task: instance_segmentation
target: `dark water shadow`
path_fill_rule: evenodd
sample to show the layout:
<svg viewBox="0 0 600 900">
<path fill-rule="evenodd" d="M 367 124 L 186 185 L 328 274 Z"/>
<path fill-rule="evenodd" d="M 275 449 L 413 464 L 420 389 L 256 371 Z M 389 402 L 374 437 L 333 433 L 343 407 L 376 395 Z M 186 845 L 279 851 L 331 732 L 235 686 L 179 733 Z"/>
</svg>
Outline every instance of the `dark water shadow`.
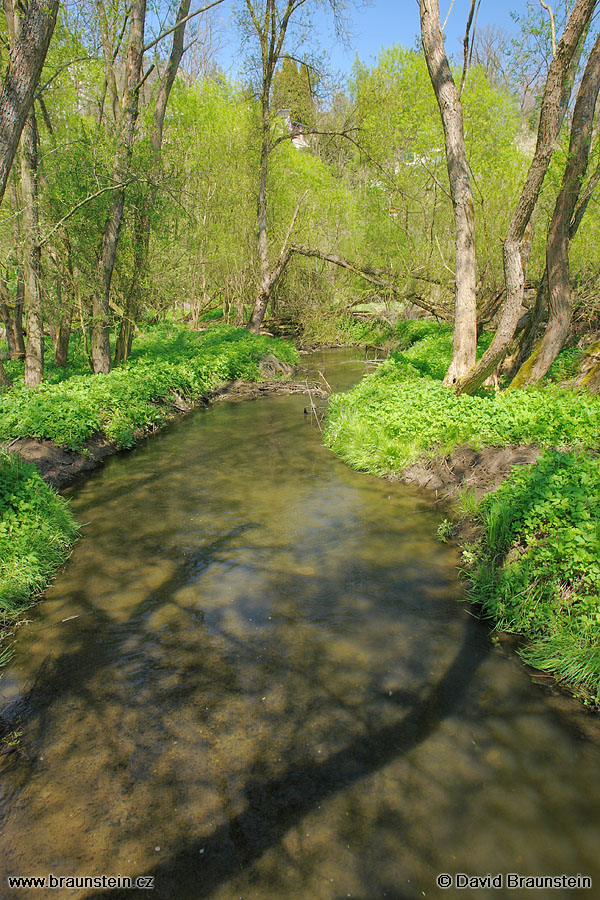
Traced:
<svg viewBox="0 0 600 900">
<path fill-rule="evenodd" d="M 353 785 L 413 750 L 433 734 L 443 720 L 458 710 L 477 670 L 490 651 L 491 643 L 483 639 L 479 623 L 467 621 L 461 646 L 442 678 L 423 697 L 415 696 L 408 711 L 398 723 L 384 727 L 374 727 L 322 761 L 291 767 L 280 776 L 272 778 L 256 764 L 248 771 L 245 789 L 246 809 L 220 826 L 208 837 L 184 843 L 165 860 L 144 874 L 154 877 L 154 897 L 177 900 L 198 900 L 209 897 L 218 887 L 254 864 L 271 848 L 277 845 L 287 830 L 295 825 L 321 802 Z M 125 898 L 131 896 L 131 891 L 111 891 L 86 894 L 90 898 Z M 402 895 L 395 889 L 385 896 L 401 900 Z"/>
</svg>

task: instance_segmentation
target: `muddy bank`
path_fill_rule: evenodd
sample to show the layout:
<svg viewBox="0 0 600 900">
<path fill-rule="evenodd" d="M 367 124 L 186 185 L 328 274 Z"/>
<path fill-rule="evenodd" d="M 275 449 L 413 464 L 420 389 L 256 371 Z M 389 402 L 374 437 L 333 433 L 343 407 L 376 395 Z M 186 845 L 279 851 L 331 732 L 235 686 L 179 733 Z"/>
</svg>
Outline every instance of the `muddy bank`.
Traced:
<svg viewBox="0 0 600 900">
<path fill-rule="evenodd" d="M 118 452 L 126 452 L 100 432 L 86 441 L 81 451 L 73 451 L 59 446 L 47 439 L 26 438 L 0 443 L 0 449 L 19 455 L 25 460 L 36 465 L 45 481 L 59 490 L 68 486 L 78 477 L 96 468 L 108 457 Z M 326 396 L 319 387 L 300 381 L 290 381 L 272 380 L 250 383 L 239 380 L 224 385 L 194 403 L 189 403 L 178 397 L 168 422 L 195 409 L 221 401 L 239 402 L 273 394 L 309 393 L 313 396 L 322 397 Z M 136 436 L 137 443 L 153 432 L 139 432 Z"/>
<path fill-rule="evenodd" d="M 542 451 L 534 446 L 522 446 L 511 445 L 502 447 L 486 447 L 477 451 L 467 446 L 458 446 L 450 456 L 431 459 L 424 459 L 405 468 L 398 477 L 402 481 L 435 491 L 440 499 L 452 499 L 461 491 L 471 491 L 477 500 L 487 493 L 496 490 L 511 473 L 512 468 L 517 465 L 525 465 L 535 463 Z"/>
</svg>

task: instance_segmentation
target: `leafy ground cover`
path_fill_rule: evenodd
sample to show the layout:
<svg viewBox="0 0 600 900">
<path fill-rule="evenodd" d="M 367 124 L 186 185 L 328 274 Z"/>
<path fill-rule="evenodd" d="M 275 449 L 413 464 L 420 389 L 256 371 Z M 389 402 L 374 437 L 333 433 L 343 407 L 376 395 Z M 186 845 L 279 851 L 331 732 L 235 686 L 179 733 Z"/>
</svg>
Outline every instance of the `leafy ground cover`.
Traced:
<svg viewBox="0 0 600 900">
<path fill-rule="evenodd" d="M 451 336 L 432 322 L 406 322 L 397 327 L 400 348 L 376 372 L 365 377 L 351 392 L 331 398 L 324 436 L 325 443 L 353 467 L 379 475 L 394 474 L 422 458 L 448 456 L 457 446 L 490 447 L 533 444 L 548 449 L 535 465 L 518 467 L 496 492 L 487 494 L 478 507 L 473 501 L 467 514 L 478 522 L 482 536 L 475 545 L 465 547 L 464 558 L 471 584 L 469 596 L 500 629 L 525 635 L 526 641 L 522 654 L 526 661 L 570 683 L 586 698 L 600 704 L 600 461 L 596 453 L 600 448 L 600 397 L 559 387 L 550 380 L 538 388 L 458 396 L 440 383 L 451 355 Z M 566 353 L 552 376 L 558 378 L 571 369 L 576 353 Z M 488 339 L 483 335 L 480 352 Z"/>
<path fill-rule="evenodd" d="M 0 613 L 5 617 L 28 602 L 30 596 L 42 590 L 55 568 L 67 558 L 78 529 L 66 501 L 43 481 L 36 467 L 14 455 L 0 454 Z"/>
<path fill-rule="evenodd" d="M 577 686 L 584 696 L 596 703 L 600 702 L 600 467 L 597 457 L 585 454 L 548 452 L 534 465 L 515 469 L 513 475 L 497 490 L 484 498 L 475 514 L 484 532 L 478 546 L 466 551 L 471 563 L 469 596 L 502 630 L 527 635 L 528 641 L 522 652 L 523 658 L 533 665 Z"/>
<path fill-rule="evenodd" d="M 297 351 L 287 342 L 262 336 L 251 335 L 244 329 L 219 325 L 202 332 L 193 332 L 181 325 L 154 326 L 138 337 L 129 362 L 105 375 L 82 374 L 80 361 L 74 360 L 66 370 L 49 368 L 48 379 L 35 391 L 28 390 L 17 375 L 11 389 L 0 396 L 0 440 L 27 437 L 52 439 L 56 444 L 75 450 L 82 447 L 87 439 L 101 430 L 120 447 L 131 447 L 139 434 L 155 428 L 171 416 L 180 400 L 192 403 L 220 385 L 233 379 L 256 380 L 259 373 L 258 366 L 261 356 L 272 353 L 285 362 L 297 362 Z"/>
<path fill-rule="evenodd" d="M 64 447 L 77 450 L 97 431 L 102 431 L 120 447 L 129 447 L 143 434 L 171 417 L 182 399 L 191 404 L 221 384 L 235 379 L 258 380 L 260 360 L 266 354 L 274 354 L 283 362 L 294 363 L 298 359 L 296 348 L 283 341 L 249 334 L 246 330 L 219 325 L 199 334 L 179 325 L 155 326 L 138 337 L 130 362 L 106 375 L 85 374 L 81 357 L 76 356 L 65 370 L 48 367 L 48 379 L 35 392 L 24 387 L 17 364 L 11 364 L 12 387 L 0 396 L 0 439 L 7 440 L 20 437 L 47 438 Z M 0 459 L 0 613 L 9 617 L 45 587 L 53 571 L 67 557 L 78 530 L 65 501 L 43 481 L 36 468 L 13 455 L 1 454 Z"/>
</svg>

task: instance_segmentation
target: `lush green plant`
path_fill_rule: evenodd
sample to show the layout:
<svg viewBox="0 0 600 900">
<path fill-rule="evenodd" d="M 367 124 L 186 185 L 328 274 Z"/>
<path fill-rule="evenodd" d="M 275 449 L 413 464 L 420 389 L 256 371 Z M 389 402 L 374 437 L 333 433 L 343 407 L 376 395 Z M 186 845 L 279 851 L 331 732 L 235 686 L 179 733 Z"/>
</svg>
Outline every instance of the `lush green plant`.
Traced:
<svg viewBox="0 0 600 900">
<path fill-rule="evenodd" d="M 467 443 L 476 448 L 514 444 L 536 444 L 543 447 L 597 447 L 600 442 L 600 400 L 592 395 L 578 394 L 551 386 L 525 391 L 500 392 L 489 396 L 460 396 L 429 377 L 414 378 L 414 367 L 403 358 L 384 363 L 377 372 L 367 377 L 348 394 L 332 396 L 325 435 L 326 443 L 355 468 L 380 474 L 397 471 L 421 457 L 450 453 L 456 446 Z"/>
<path fill-rule="evenodd" d="M 65 500 L 44 483 L 36 467 L 13 455 L 0 454 L 0 611 L 6 616 L 28 601 L 29 597 L 43 589 L 55 568 L 66 559 L 78 529 Z"/>
<path fill-rule="evenodd" d="M 596 701 L 600 700 L 600 465 L 597 457 L 585 454 L 550 452 L 543 455 L 536 465 L 516 468 L 510 478 L 495 492 L 486 496 L 480 506 L 477 516 L 483 526 L 484 536 L 475 557 L 470 596 L 503 630 L 525 634 L 529 641 L 522 653 L 527 662 L 590 691 Z"/>
<path fill-rule="evenodd" d="M 24 437 L 46 438 L 71 449 L 79 449 L 95 432 L 102 431 L 120 447 L 131 447 L 139 434 L 155 428 L 171 416 L 181 399 L 193 402 L 225 382 L 236 379 L 257 380 L 260 357 L 272 352 L 284 361 L 292 363 L 297 360 L 297 352 L 289 343 L 263 336 L 250 335 L 246 330 L 219 325 L 202 332 L 193 332 L 181 324 L 152 327 L 137 339 L 130 362 L 106 375 L 76 375 L 65 377 L 69 370 L 61 370 L 63 381 L 46 380 L 36 391 L 31 391 L 18 382 L 0 398 L 0 440 Z"/>
</svg>

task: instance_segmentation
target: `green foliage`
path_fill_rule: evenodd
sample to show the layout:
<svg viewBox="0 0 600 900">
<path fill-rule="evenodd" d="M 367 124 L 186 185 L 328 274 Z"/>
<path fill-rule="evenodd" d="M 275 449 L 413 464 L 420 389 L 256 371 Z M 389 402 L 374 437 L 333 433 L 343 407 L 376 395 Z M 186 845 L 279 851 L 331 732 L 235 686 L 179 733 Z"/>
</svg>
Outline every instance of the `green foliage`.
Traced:
<svg viewBox="0 0 600 900">
<path fill-rule="evenodd" d="M 352 465 L 362 470 L 382 474 L 398 471 L 422 456 L 435 456 L 450 453 L 456 446 L 467 443 L 475 448 L 516 444 L 536 444 L 543 447 L 598 447 L 600 443 L 600 400 L 594 396 L 548 387 L 475 396 L 458 395 L 429 376 L 417 377 L 420 373 L 404 354 L 399 360 L 391 359 L 347 394 L 332 396 L 325 434 L 326 444 Z"/>
<path fill-rule="evenodd" d="M 78 529 L 65 500 L 44 483 L 36 467 L 13 455 L 0 454 L 0 611 L 6 616 L 27 602 L 31 595 L 42 590 L 55 568 L 66 559 Z"/>
<path fill-rule="evenodd" d="M 536 465 L 516 468 L 510 478 L 495 492 L 484 497 L 477 514 L 485 532 L 474 561 L 470 598 L 495 620 L 500 629 L 524 634 L 529 639 L 522 655 L 530 663 L 589 691 L 596 702 L 600 701 L 600 467 L 597 457 L 585 454 L 550 452 L 543 455 Z"/>
<path fill-rule="evenodd" d="M 292 363 L 298 359 L 295 349 L 285 342 L 262 336 L 250 335 L 246 330 L 220 325 L 199 333 L 180 325 L 155 326 L 139 337 L 129 363 L 107 375 L 75 375 L 58 382 L 46 381 L 34 392 L 17 383 L 0 398 L 0 440 L 24 437 L 46 438 L 71 449 L 79 449 L 95 432 L 102 431 L 120 447 L 133 446 L 138 435 L 158 426 L 173 414 L 179 398 L 192 403 L 225 382 L 240 378 L 254 381 L 258 376 L 258 363 L 263 354 L 274 353 L 284 361 Z"/>
</svg>

